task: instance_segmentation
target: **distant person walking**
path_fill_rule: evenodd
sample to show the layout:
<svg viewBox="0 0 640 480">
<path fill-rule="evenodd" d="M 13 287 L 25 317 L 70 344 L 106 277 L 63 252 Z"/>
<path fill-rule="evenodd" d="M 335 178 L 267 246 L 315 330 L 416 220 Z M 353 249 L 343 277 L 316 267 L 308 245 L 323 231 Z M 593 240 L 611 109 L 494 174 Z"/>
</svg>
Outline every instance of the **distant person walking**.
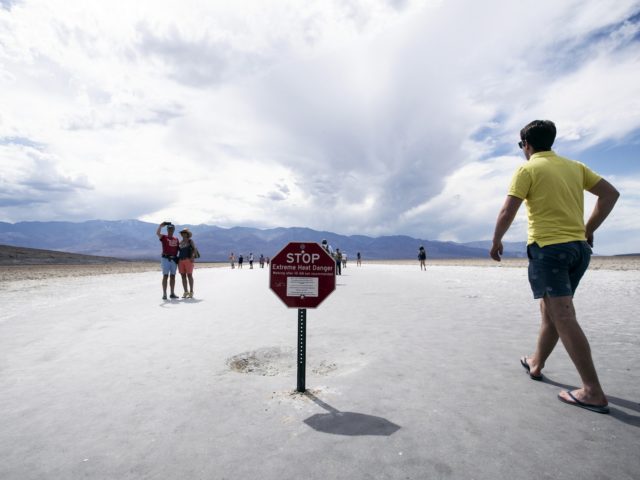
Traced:
<svg viewBox="0 0 640 480">
<path fill-rule="evenodd" d="M 230 265 L 232 269 L 235 269 L 235 256 L 233 252 L 230 253 L 229 259 Z"/>
<path fill-rule="evenodd" d="M 527 247 L 529 262 L 528 276 L 534 298 L 540 300 L 542 322 L 534 355 L 520 358 L 520 362 L 532 380 L 543 380 L 542 371 L 558 340 L 562 341 L 582 380 L 582 388 L 560 392 L 558 397 L 562 402 L 600 413 L 609 413 L 608 402 L 598 378 L 591 354 L 589 343 L 577 320 L 572 298 L 588 266 L 595 232 L 612 210 L 619 196 L 618 191 L 608 182 L 581 163 L 561 157 L 551 150 L 556 134 L 556 128 L 552 121 L 535 120 L 521 129 L 519 146 L 523 151 L 527 162 L 515 172 L 504 204 L 497 218 L 490 256 L 499 262 L 503 253 L 502 239 L 512 223 L 521 204 L 525 199 L 529 223 Z M 584 225 L 584 189 L 597 196 L 597 201 L 588 221 Z"/>
<path fill-rule="evenodd" d="M 250 269 L 253 269 L 254 256 L 253 253 L 250 252 L 249 257 L 249 261 Z"/>
<path fill-rule="evenodd" d="M 179 244 L 179 252 L 178 257 L 179 261 L 178 268 L 181 275 L 184 293 L 182 298 L 193 298 L 194 290 L 194 281 L 193 276 L 196 248 L 192 238 L 192 233 L 186 228 L 180 231 L 182 239 Z"/>
<path fill-rule="evenodd" d="M 420 246 L 418 252 L 418 257 L 421 271 L 424 270 L 426 271 L 426 257 L 427 259 L 426 252 L 424 246 Z"/>
<path fill-rule="evenodd" d="M 343 268 L 347 268 L 347 255 L 346 253 L 342 253 L 342 266 Z"/>
<path fill-rule="evenodd" d="M 336 263 L 336 265 L 335 269 L 336 275 L 341 275 L 341 263 L 338 259 L 337 254 L 338 251 L 339 253 L 339 248 L 335 253 L 332 247 L 328 242 L 326 239 L 323 239 L 321 243 L 321 247 L 333 258 Z"/>
<path fill-rule="evenodd" d="M 264 268 L 265 262 L 265 256 L 264 258 L 263 254 L 260 254 L 259 260 L 260 268 Z"/>
<path fill-rule="evenodd" d="M 361 253 L 359 252 L 357 252 L 357 266 L 361 266 Z"/>
<path fill-rule="evenodd" d="M 336 273 L 337 275 L 341 275 L 342 260 L 342 254 L 339 248 L 337 248 L 334 254 L 334 256 L 336 264 Z"/>
<path fill-rule="evenodd" d="M 323 239 L 321 243 L 322 248 L 333 257 L 334 255 L 333 256 L 334 253 L 332 247 L 329 245 L 327 240 L 325 239 Z"/>
<path fill-rule="evenodd" d="M 242 254 L 239 254 L 238 259 L 238 268 L 241 269 L 243 268 L 243 261 L 244 259 Z"/>
<path fill-rule="evenodd" d="M 170 291 L 170 298 L 177 299 L 178 297 L 175 293 L 175 279 L 177 268 L 177 258 L 179 247 L 179 239 L 173 236 L 176 227 L 170 222 L 162 222 L 157 229 L 156 234 L 162 244 L 161 265 L 163 277 L 162 281 L 163 299 L 167 300 L 167 283 L 169 283 Z M 167 235 L 161 233 L 161 229 L 166 226 L 167 230 Z"/>
</svg>

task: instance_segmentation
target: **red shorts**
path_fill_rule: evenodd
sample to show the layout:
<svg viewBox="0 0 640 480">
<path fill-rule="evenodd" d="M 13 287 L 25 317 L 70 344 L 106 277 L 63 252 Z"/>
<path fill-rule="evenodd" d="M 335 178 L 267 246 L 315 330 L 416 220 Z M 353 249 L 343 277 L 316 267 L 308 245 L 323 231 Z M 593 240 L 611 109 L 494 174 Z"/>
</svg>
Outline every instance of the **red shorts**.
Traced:
<svg viewBox="0 0 640 480">
<path fill-rule="evenodd" d="M 194 269 L 194 264 L 193 260 L 189 259 L 181 259 L 178 265 L 179 273 L 182 274 L 192 274 Z"/>
</svg>

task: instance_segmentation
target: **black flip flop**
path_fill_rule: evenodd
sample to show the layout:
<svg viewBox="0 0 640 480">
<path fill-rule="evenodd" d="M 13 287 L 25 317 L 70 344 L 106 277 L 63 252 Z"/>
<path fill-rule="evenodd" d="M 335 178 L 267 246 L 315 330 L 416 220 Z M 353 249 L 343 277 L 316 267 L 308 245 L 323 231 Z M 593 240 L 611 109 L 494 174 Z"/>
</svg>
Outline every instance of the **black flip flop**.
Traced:
<svg viewBox="0 0 640 480">
<path fill-rule="evenodd" d="M 532 380 L 538 381 L 542 381 L 543 380 L 543 376 L 542 374 L 538 375 L 532 375 L 530 371 L 530 367 L 527 361 L 527 357 L 520 358 L 520 362 L 523 367 L 527 372 Z"/>
<path fill-rule="evenodd" d="M 564 403 L 586 409 L 597 413 L 606 414 L 610 413 L 610 408 L 606 405 L 600 405 L 588 404 L 583 402 L 579 400 L 574 396 L 570 390 L 566 390 L 567 394 L 570 396 L 573 401 L 569 401 L 558 395 L 559 400 Z"/>
</svg>

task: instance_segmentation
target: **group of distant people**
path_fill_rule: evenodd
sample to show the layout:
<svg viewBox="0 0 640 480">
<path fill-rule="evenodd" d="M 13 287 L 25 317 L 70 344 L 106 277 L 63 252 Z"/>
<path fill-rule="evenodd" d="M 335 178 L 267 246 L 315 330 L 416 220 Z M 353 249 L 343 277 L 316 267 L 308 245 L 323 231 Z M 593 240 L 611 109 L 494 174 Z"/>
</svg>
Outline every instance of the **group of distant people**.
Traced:
<svg viewBox="0 0 640 480">
<path fill-rule="evenodd" d="M 339 248 L 333 249 L 326 239 L 323 239 L 321 243 L 322 248 L 331 256 L 333 257 L 336 263 L 336 275 L 342 275 L 342 268 L 347 268 L 348 257 L 346 253 L 341 251 Z M 357 252 L 356 257 L 357 266 L 361 266 L 362 257 L 361 252 Z"/>
<path fill-rule="evenodd" d="M 236 258 L 235 252 L 231 252 L 228 258 L 231 268 L 234 269 L 236 268 L 236 262 L 239 269 L 243 269 L 244 259 L 243 254 L 239 254 Z M 267 268 L 270 263 L 270 258 L 260 254 L 258 262 L 259 262 L 260 268 L 264 268 L 266 263 Z M 249 267 L 251 269 L 253 269 L 254 257 L 253 253 L 250 253 L 248 257 Z"/>
<path fill-rule="evenodd" d="M 609 413 L 608 401 L 600 384 L 592 358 L 589 343 L 577 320 L 572 298 L 590 261 L 595 232 L 609 215 L 620 194 L 610 183 L 581 163 L 558 156 L 551 148 L 556 138 L 556 128 L 553 122 L 546 120 L 534 120 L 521 129 L 518 145 L 528 161 L 515 172 L 504 204 L 497 218 L 490 256 L 499 262 L 503 254 L 502 239 L 510 227 L 522 203 L 526 201 L 528 220 L 527 252 L 529 260 L 529 281 L 534 298 L 540 299 L 541 325 L 534 354 L 520 358 L 520 363 L 532 380 L 543 381 L 542 369 L 559 340 L 563 343 L 582 380 L 582 388 L 565 390 L 559 393 L 558 398 L 565 403 L 599 413 Z M 158 227 L 157 234 L 162 244 L 163 298 L 167 298 L 167 278 L 171 289 L 170 298 L 178 298 L 174 293 L 176 268 L 182 274 L 184 291 L 183 298 L 193 298 L 193 263 L 197 250 L 188 229 L 180 230 L 181 240 L 172 236 L 176 228 L 169 222 L 164 222 Z M 321 246 L 335 259 L 337 276 L 347 265 L 347 256 L 338 248 L 334 249 L 324 239 Z M 586 224 L 584 220 L 584 190 L 597 196 L 596 204 Z M 426 251 L 422 245 L 417 252 L 421 270 L 426 270 Z M 160 234 L 163 226 L 167 226 L 167 235 Z M 242 268 L 243 256 L 239 255 L 238 266 Z M 254 254 L 250 254 L 249 261 L 252 268 Z M 229 259 L 234 269 L 234 254 Z M 357 261 L 360 266 L 361 256 L 359 251 Z"/>
</svg>

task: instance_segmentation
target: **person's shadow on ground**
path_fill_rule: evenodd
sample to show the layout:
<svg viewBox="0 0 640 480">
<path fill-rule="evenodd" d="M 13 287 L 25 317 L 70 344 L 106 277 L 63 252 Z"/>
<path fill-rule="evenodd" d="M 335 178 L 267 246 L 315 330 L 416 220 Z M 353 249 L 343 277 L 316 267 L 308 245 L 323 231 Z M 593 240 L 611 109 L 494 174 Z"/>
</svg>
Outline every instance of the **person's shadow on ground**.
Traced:
<svg viewBox="0 0 640 480">
<path fill-rule="evenodd" d="M 401 427 L 381 417 L 351 412 L 342 412 L 327 404 L 308 392 L 304 392 L 306 396 L 329 413 L 320 414 L 316 414 L 304 420 L 305 424 L 320 432 L 339 435 L 354 436 L 363 436 L 367 435 L 380 436 L 390 436 L 400 429 Z"/>
<path fill-rule="evenodd" d="M 164 300 L 158 305 L 163 308 L 164 308 L 175 305 L 182 304 L 195 304 L 200 303 L 204 301 L 203 299 L 193 298 L 182 298 L 178 299 Z"/>
<path fill-rule="evenodd" d="M 610 416 L 622 422 L 636 427 L 640 427 L 640 415 L 631 415 L 619 408 L 611 406 L 614 405 L 640 413 L 640 403 L 624 399 L 607 394 L 607 398 L 609 402 L 610 412 Z M 580 388 L 580 387 L 559 383 L 544 375 L 542 382 L 567 390 L 574 390 Z"/>
</svg>

